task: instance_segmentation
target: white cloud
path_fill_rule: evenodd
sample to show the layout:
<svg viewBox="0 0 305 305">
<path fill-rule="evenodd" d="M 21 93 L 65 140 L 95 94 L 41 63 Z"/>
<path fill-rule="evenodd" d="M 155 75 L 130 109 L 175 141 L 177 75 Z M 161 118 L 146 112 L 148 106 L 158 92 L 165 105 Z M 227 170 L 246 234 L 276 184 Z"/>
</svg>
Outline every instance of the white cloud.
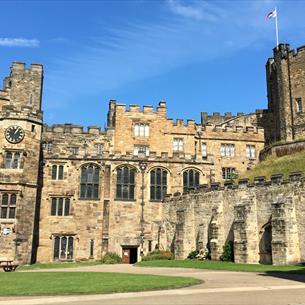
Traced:
<svg viewBox="0 0 305 305">
<path fill-rule="evenodd" d="M 191 4 L 185 5 L 181 2 L 177 0 L 167 0 L 168 5 L 170 9 L 174 14 L 187 18 L 189 18 L 202 21 L 202 20 L 207 21 L 211 21 L 213 22 L 218 20 L 218 15 L 216 11 L 214 11 L 212 5 L 206 2 L 196 2 L 196 4 Z"/>
<path fill-rule="evenodd" d="M 17 38 L 0 38 L 0 46 L 9 47 L 38 47 L 40 43 L 37 39 L 33 39 Z"/>
</svg>

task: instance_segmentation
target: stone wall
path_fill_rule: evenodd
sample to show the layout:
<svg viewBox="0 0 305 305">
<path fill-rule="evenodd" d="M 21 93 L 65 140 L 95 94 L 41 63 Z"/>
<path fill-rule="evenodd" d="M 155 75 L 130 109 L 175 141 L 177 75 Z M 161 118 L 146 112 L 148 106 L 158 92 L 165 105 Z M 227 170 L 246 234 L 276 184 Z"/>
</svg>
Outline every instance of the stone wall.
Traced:
<svg viewBox="0 0 305 305">
<path fill-rule="evenodd" d="M 164 248 L 173 250 L 177 259 L 184 259 L 192 250 L 199 250 L 206 247 L 210 249 L 211 259 L 218 260 L 222 254 L 224 245 L 229 241 L 234 241 L 235 262 L 244 263 L 261 263 L 286 264 L 305 262 L 305 240 L 304 233 L 305 225 L 304 221 L 305 217 L 305 180 L 301 174 L 291 174 L 290 180 L 284 181 L 277 176 L 273 176 L 271 181 L 266 181 L 262 178 L 256 179 L 255 183 L 251 184 L 244 180 L 240 181 L 239 185 L 228 184 L 224 187 L 204 188 L 185 194 L 176 194 L 166 197 L 163 208 Z"/>
<path fill-rule="evenodd" d="M 265 126 L 266 138 L 266 143 L 270 143 L 278 141 L 291 141 L 299 139 L 304 139 L 305 135 L 305 46 L 298 48 L 297 51 L 291 50 L 288 44 L 281 44 L 275 48 L 273 57 L 268 60 L 266 66 L 267 89 L 268 95 L 268 111 L 264 113 L 266 117 L 265 123 L 269 122 Z M 298 103 L 299 101 L 302 109 L 299 109 Z"/>
</svg>

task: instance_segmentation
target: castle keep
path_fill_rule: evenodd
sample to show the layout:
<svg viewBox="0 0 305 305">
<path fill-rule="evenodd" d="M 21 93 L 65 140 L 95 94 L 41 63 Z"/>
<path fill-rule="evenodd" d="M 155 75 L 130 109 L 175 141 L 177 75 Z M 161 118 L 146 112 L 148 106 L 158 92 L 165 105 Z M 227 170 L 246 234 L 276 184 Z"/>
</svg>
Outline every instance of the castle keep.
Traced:
<svg viewBox="0 0 305 305">
<path fill-rule="evenodd" d="M 260 152 L 265 146 L 264 128 L 269 142 L 284 139 L 302 138 L 302 105 L 304 98 L 305 59 L 301 48 L 296 55 L 290 51 L 287 45 L 281 45 L 267 64 L 267 76 L 269 105 L 268 110 L 258 111 L 252 114 L 209 114 L 201 112 L 201 122 L 168 119 L 166 102 L 161 101 L 155 110 L 152 106 L 122 105 L 114 100 L 110 101 L 105 131 L 96 126 L 85 127 L 69 124 L 48 126 L 44 124 L 41 110 L 43 71 L 42 65 L 33 65 L 28 68 L 22 63 L 14 62 L 0 92 L 0 202 L 1 206 L 0 231 L 0 256 L 18 260 L 22 263 L 64 261 L 98 260 L 107 252 L 115 252 L 122 256 L 124 263 L 132 263 L 156 248 L 170 249 L 180 258 L 185 258 L 190 251 L 209 245 L 213 259 L 219 259 L 223 246 L 227 240 L 233 240 L 236 247 L 237 260 L 247 262 L 268 262 L 280 263 L 304 260 L 304 243 L 301 234 L 305 229 L 299 225 L 303 218 L 302 204 L 304 197 L 303 182 L 294 182 L 267 186 L 263 183 L 254 187 L 242 185 L 238 188 L 231 185 L 228 181 L 257 164 Z M 298 104 L 292 125 L 288 104 L 286 82 L 281 66 L 287 61 L 285 54 L 291 56 L 290 61 L 296 63 L 289 69 L 294 102 Z M 295 183 L 302 185 L 299 191 Z"/>
</svg>

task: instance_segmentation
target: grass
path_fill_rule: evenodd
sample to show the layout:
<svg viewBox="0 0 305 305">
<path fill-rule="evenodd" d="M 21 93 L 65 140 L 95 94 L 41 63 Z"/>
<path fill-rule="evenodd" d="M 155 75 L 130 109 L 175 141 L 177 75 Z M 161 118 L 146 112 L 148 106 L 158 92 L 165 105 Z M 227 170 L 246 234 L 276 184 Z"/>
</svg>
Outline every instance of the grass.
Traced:
<svg viewBox="0 0 305 305">
<path fill-rule="evenodd" d="M 281 157 L 277 157 L 271 156 L 257 165 L 252 169 L 243 173 L 241 173 L 239 178 L 247 178 L 251 181 L 253 181 L 254 177 L 259 176 L 265 176 L 268 180 L 272 174 L 276 174 L 280 173 L 284 174 L 284 178 L 287 178 L 290 172 L 305 171 L 305 152 L 303 151 L 297 153 Z"/>
<path fill-rule="evenodd" d="M 48 263 L 38 263 L 30 265 L 23 265 L 17 268 L 19 269 L 16 270 L 27 270 L 46 269 L 66 268 L 89 266 L 99 265 L 102 263 L 98 261 L 96 262 L 68 262 Z"/>
<path fill-rule="evenodd" d="M 200 283 L 201 281 L 194 278 L 146 275 L 115 273 L 85 272 L 20 272 L 4 273 L 0 273 L 0 295 L 3 296 L 50 295 L 88 294 L 99 293 L 125 292 L 177 288 L 183 287 Z"/>
<path fill-rule="evenodd" d="M 218 261 L 208 261 L 186 260 L 156 260 L 154 261 L 148 261 L 137 263 L 138 266 L 149 267 L 169 267 L 192 268 L 200 269 L 221 270 L 231 271 L 248 272 L 286 272 L 298 274 L 305 274 L 305 266 L 301 265 L 292 265 L 276 266 L 272 265 L 252 264 L 240 264 L 228 262 Z"/>
</svg>

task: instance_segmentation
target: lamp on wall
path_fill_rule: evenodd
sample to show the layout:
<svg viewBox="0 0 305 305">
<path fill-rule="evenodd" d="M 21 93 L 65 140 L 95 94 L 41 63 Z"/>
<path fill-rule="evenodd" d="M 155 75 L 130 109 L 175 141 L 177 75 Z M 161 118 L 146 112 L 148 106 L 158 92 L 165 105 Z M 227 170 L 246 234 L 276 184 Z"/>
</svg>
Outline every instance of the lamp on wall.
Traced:
<svg viewBox="0 0 305 305">
<path fill-rule="evenodd" d="M 144 255 L 144 204 L 145 206 L 144 199 L 144 177 L 145 171 L 147 167 L 147 163 L 143 161 L 141 161 L 140 160 L 139 165 L 141 172 L 142 179 L 141 188 L 141 218 L 140 222 L 141 226 L 140 240 L 140 244 L 141 248 L 140 249 L 140 254 L 142 258 Z"/>
</svg>

